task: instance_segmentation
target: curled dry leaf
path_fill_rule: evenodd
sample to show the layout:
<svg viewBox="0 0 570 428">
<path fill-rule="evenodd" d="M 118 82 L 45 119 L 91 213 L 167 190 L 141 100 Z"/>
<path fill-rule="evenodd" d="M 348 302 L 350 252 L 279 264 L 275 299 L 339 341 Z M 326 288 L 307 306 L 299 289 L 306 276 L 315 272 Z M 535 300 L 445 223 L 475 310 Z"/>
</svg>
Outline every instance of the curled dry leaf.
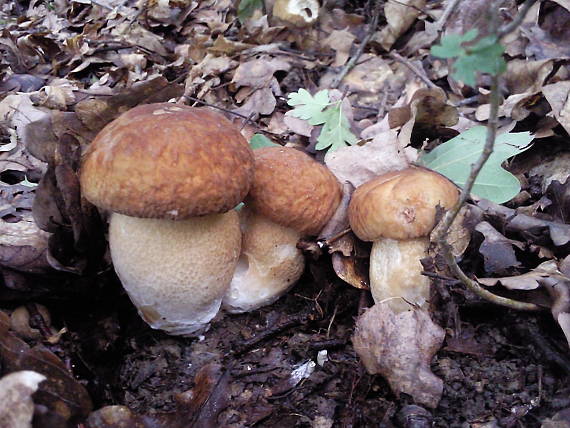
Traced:
<svg viewBox="0 0 570 428">
<path fill-rule="evenodd" d="M 353 34 L 345 29 L 341 30 L 334 30 L 330 33 L 328 37 L 322 41 L 323 45 L 329 47 L 336 52 L 334 63 L 330 64 L 334 67 L 339 67 L 344 65 L 347 61 L 349 57 L 350 50 L 352 46 L 353 42 L 356 38 Z"/>
<path fill-rule="evenodd" d="M 49 234 L 39 229 L 35 222 L 31 217 L 31 213 L 27 212 L 19 222 L 11 223 L 0 220 L 0 266 L 10 268 L 18 271 L 30 273 L 45 273 L 51 270 L 46 258 L 47 246 Z"/>
<path fill-rule="evenodd" d="M 90 98 L 79 102 L 75 107 L 75 112 L 83 124 L 90 130 L 94 132 L 98 132 L 108 123 L 114 119 L 123 112 L 137 105 L 141 104 L 157 102 L 165 102 L 172 98 L 182 95 L 183 91 L 181 85 L 169 83 L 162 75 L 148 80 L 136 83 L 131 87 L 111 96 L 103 96 Z"/>
<path fill-rule="evenodd" d="M 476 202 L 475 206 L 483 211 L 485 217 L 494 221 L 501 225 L 501 229 L 507 232 L 512 232 L 517 233 L 522 236 L 530 242 L 541 243 L 551 241 L 555 246 L 559 247 L 564 245 L 570 241 L 570 225 L 566 224 L 539 219 L 531 216 L 519 213 L 516 210 L 496 204 L 485 199 L 482 199 Z"/>
<path fill-rule="evenodd" d="M 36 403 L 45 406 L 53 419 L 59 422 L 63 427 L 67 423 L 77 422 L 85 418 L 90 412 L 92 405 L 90 397 L 85 389 L 67 369 L 64 363 L 50 351 L 40 345 L 35 346 L 31 348 L 9 331 L 10 325 L 10 318 L 4 313 L 0 312 L 0 356 L 4 370 L 10 371 L 32 370 L 45 376 L 46 380 L 40 386 L 34 397 Z"/>
<path fill-rule="evenodd" d="M 406 32 L 414 22 L 419 15 L 421 9 L 425 7 L 426 0 L 405 0 L 397 2 L 385 2 L 384 11 L 386 17 L 387 25 L 379 34 L 375 35 L 373 39 L 378 41 L 383 48 L 388 51 L 400 36 Z"/>
<path fill-rule="evenodd" d="M 355 145 L 341 148 L 333 152 L 329 151 L 325 157 L 325 163 L 341 183 L 347 182 L 357 187 L 372 179 L 374 177 L 391 171 L 404 169 L 409 166 L 409 162 L 408 158 L 399 145 L 398 136 L 396 131 L 386 131 L 375 136 L 373 140 L 361 146 Z"/>
<path fill-rule="evenodd" d="M 570 81 L 561 81 L 556 83 L 550 84 L 543 87 L 542 91 L 549 104 L 551 105 L 553 114 L 558 121 L 564 128 L 570 134 Z"/>
<path fill-rule="evenodd" d="M 522 243 L 514 240 L 509 239 L 500 233 L 488 222 L 483 221 L 475 227 L 476 231 L 483 235 L 483 241 L 479 248 L 479 253 L 483 256 L 485 272 L 488 274 L 492 273 L 497 274 L 503 273 L 512 268 L 519 267 L 521 264 L 517 257 L 513 247 L 515 246 L 522 250 L 524 247 Z"/>
<path fill-rule="evenodd" d="M 34 371 L 26 370 L 9 373 L 0 379 L 0 426 L 14 428 L 31 428 L 34 409 L 34 403 L 32 399 L 32 395 L 38 388 L 39 383 L 45 380 L 45 376 Z"/>
<path fill-rule="evenodd" d="M 417 403 L 433 408 L 437 407 L 443 391 L 443 382 L 431 372 L 430 365 L 432 358 L 442 345 L 445 334 L 444 330 L 432 321 L 427 311 L 419 310 L 406 311 L 396 315 L 386 303 L 378 303 L 361 315 L 357 321 L 356 330 L 352 339 L 356 351 L 362 360 L 368 372 L 372 374 L 380 374 L 386 378 L 395 394 L 405 393 L 411 395 Z"/>
</svg>

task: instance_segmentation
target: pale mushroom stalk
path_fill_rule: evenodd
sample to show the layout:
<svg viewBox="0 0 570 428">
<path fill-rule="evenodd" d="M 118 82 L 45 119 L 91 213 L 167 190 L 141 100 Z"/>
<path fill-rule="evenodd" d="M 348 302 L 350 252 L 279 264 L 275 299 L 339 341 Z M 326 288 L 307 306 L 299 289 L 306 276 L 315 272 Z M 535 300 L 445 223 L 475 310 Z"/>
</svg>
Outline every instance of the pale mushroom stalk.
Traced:
<svg viewBox="0 0 570 428">
<path fill-rule="evenodd" d="M 254 151 L 255 163 L 254 179 L 242 213 L 243 236 L 242 255 L 228 292 L 224 298 L 223 307 L 230 312 L 242 312 L 252 310 L 271 303 L 279 298 L 295 284 L 304 271 L 304 259 L 302 253 L 296 246 L 300 238 L 308 236 L 316 236 L 332 216 L 341 200 L 341 187 L 335 177 L 326 167 L 299 150 L 283 147 L 266 147 Z"/>
<path fill-rule="evenodd" d="M 422 275 L 422 266 L 420 260 L 427 255 L 429 241 L 427 237 L 435 225 L 437 208 L 448 209 L 454 206 L 458 199 L 458 191 L 454 184 L 441 175 L 425 168 L 414 167 L 403 170 L 392 172 L 379 176 L 357 188 L 352 197 L 349 207 L 349 220 L 352 230 L 361 240 L 374 242 L 370 257 L 370 277 L 371 291 L 375 302 L 386 301 L 396 313 L 411 309 L 412 305 L 422 306 L 429 298 L 429 279 Z"/>
<path fill-rule="evenodd" d="M 98 207 L 111 212 L 109 235 L 111 254 L 115 270 L 140 315 L 150 326 L 174 335 L 193 335 L 204 331 L 218 311 L 235 269 L 241 248 L 241 235 L 238 216 L 233 209 L 247 195 L 253 176 L 253 153 L 237 128 L 222 115 L 207 109 L 162 103 L 138 106 L 121 115 L 102 130 L 91 144 L 83 158 L 80 177 L 83 196 Z"/>
</svg>

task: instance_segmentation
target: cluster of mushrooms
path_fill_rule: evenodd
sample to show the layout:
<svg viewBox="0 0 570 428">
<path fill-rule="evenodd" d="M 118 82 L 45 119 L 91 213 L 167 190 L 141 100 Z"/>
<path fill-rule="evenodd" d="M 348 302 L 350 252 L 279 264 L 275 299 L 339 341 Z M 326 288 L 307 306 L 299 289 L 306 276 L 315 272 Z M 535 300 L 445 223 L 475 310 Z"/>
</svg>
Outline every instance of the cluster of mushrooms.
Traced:
<svg viewBox="0 0 570 428">
<path fill-rule="evenodd" d="M 80 178 L 83 197 L 109 214 L 109 245 L 115 271 L 142 318 L 152 327 L 174 335 L 194 335 L 203 332 L 221 308 L 233 313 L 250 311 L 273 302 L 294 285 L 304 271 L 304 257 L 296 245 L 300 238 L 317 235 L 334 213 L 341 200 L 341 185 L 329 170 L 301 151 L 284 147 L 267 147 L 252 151 L 239 129 L 221 114 L 208 109 L 165 103 L 138 106 L 122 114 L 99 133 L 83 156 Z M 426 169 L 412 168 L 382 176 L 361 186 L 355 191 L 349 209 L 349 218 L 353 230 L 360 239 L 374 241 L 370 266 L 372 295 L 376 301 L 396 297 L 404 311 L 411 304 L 421 304 L 428 298 L 429 284 L 421 274 L 420 259 L 426 251 L 429 233 L 434 226 L 436 207 L 450 208 L 457 200 L 457 189 L 447 179 Z M 240 210 L 235 209 L 241 201 L 246 205 Z"/>
</svg>

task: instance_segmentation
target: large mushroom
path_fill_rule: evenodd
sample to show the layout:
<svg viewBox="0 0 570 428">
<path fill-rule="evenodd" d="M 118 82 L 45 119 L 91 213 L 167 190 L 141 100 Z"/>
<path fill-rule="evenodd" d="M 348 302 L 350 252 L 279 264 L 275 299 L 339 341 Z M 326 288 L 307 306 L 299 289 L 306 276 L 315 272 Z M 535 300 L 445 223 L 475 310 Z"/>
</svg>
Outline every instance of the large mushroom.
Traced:
<svg viewBox="0 0 570 428">
<path fill-rule="evenodd" d="M 353 194 L 349 207 L 349 222 L 354 233 L 363 241 L 373 241 L 370 259 L 370 287 L 375 302 L 386 301 L 394 311 L 399 312 L 411 309 L 410 304 L 421 306 L 429 299 L 429 279 L 421 274 L 422 270 L 420 259 L 425 257 L 429 240 L 428 235 L 435 226 L 437 207 L 448 210 L 457 203 L 459 193 L 455 185 L 442 175 L 428 169 L 416 167 L 383 174 L 358 187 Z"/>
<path fill-rule="evenodd" d="M 341 199 L 341 188 L 339 183 L 329 170 L 306 154 L 296 149 L 276 146 L 254 150 L 255 164 L 254 179 L 243 210 L 243 243 L 242 254 L 232 282 L 223 302 L 224 308 L 230 312 L 243 312 L 255 309 L 273 302 L 286 292 L 300 277 L 304 269 L 304 259 L 300 250 L 295 247 L 300 238 L 317 235 L 334 213 Z"/>
<path fill-rule="evenodd" d="M 240 253 L 241 237 L 238 215 L 233 209 L 247 195 L 253 176 L 253 154 L 246 141 L 235 126 L 222 115 L 211 110 L 164 103 L 137 106 L 128 111 L 106 126 L 93 141 L 83 157 L 80 179 L 84 197 L 97 206 L 110 212 L 109 243 L 114 267 L 125 289 L 142 317 L 150 326 L 174 335 L 190 335 L 203 331 L 218 311 L 233 274 Z"/>
</svg>

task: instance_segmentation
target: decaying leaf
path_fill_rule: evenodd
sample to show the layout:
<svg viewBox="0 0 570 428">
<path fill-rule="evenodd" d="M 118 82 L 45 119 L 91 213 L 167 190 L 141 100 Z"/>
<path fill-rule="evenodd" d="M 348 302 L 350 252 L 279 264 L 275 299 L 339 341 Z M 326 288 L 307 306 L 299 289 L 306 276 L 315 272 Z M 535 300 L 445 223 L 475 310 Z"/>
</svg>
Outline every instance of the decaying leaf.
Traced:
<svg viewBox="0 0 570 428">
<path fill-rule="evenodd" d="M 376 176 L 391 171 L 404 169 L 408 167 L 410 162 L 405 152 L 399 144 L 397 132 L 390 130 L 375 136 L 373 140 L 363 145 L 355 145 L 348 147 L 341 148 L 333 152 L 328 152 L 325 158 L 325 163 L 341 183 L 347 182 L 353 185 L 355 188 Z"/>
<path fill-rule="evenodd" d="M 8 428 L 31 428 L 34 409 L 34 403 L 32 399 L 32 395 L 37 389 L 39 384 L 47 378 L 45 376 L 33 371 L 27 370 L 23 370 L 8 374 L 0 379 L 0 426 Z"/>
<path fill-rule="evenodd" d="M 388 24 L 379 34 L 375 35 L 374 39 L 378 40 L 382 47 L 388 51 L 400 36 L 411 26 L 418 16 L 420 11 L 426 4 L 425 0 L 405 0 L 400 2 L 386 2 L 384 9 L 385 16 Z"/>
<path fill-rule="evenodd" d="M 507 238 L 496 230 L 492 225 L 485 221 L 481 221 L 475 228 L 476 231 L 483 235 L 483 241 L 479 247 L 479 251 L 484 260 L 484 267 L 487 274 L 491 273 L 500 274 L 505 272 L 509 269 L 521 266 L 513 247 L 515 246 L 522 250 L 524 248 L 522 243 Z"/>
<path fill-rule="evenodd" d="M 570 133 L 570 81 L 563 81 L 546 85 L 542 89 L 543 94 L 551 106 L 553 114 L 566 131 Z"/>
<path fill-rule="evenodd" d="M 0 357 L 2 361 L 3 368 L 8 371 L 32 370 L 43 375 L 46 379 L 40 386 L 34 397 L 36 404 L 41 404 L 47 408 L 54 420 L 61 424 L 78 422 L 87 416 L 92 406 L 91 400 L 86 390 L 74 377 L 59 358 L 41 345 L 37 345 L 31 348 L 9 331 L 10 325 L 9 317 L 4 313 L 0 311 Z"/>
<path fill-rule="evenodd" d="M 443 382 L 431 372 L 430 365 L 432 358 L 442 345 L 445 333 L 442 328 L 433 323 L 428 313 L 424 310 L 413 310 L 395 314 L 386 303 L 379 303 L 368 309 L 357 321 L 356 330 L 352 339 L 355 349 L 369 373 L 374 374 L 378 373 L 386 378 L 395 394 L 405 393 L 411 395 L 417 403 L 433 408 L 437 406 L 443 391 Z"/>
</svg>

